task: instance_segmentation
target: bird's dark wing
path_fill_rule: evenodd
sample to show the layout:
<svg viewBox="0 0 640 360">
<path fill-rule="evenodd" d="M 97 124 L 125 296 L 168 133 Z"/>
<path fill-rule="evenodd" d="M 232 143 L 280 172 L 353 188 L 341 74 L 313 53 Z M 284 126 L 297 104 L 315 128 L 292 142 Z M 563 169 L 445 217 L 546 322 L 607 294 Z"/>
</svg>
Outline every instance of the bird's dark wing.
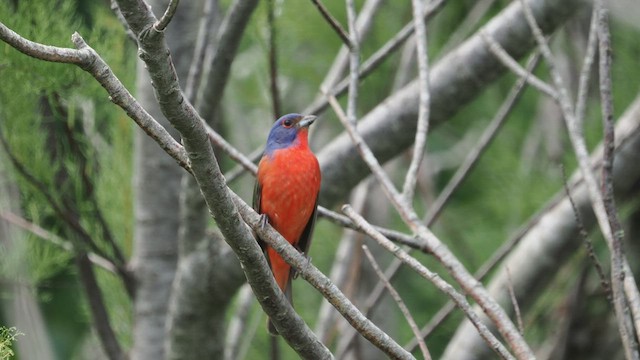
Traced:
<svg viewBox="0 0 640 360">
<path fill-rule="evenodd" d="M 262 187 L 258 181 L 256 181 L 254 189 L 253 198 L 253 208 L 258 214 L 262 214 L 261 209 L 261 201 Z M 262 240 L 260 239 L 258 235 L 254 232 L 254 236 L 263 251 L 268 260 L 268 256 L 266 256 L 266 243 Z"/>
<path fill-rule="evenodd" d="M 306 256 L 308 252 L 312 238 L 314 228 L 317 216 L 317 212 L 319 193 L 318 193 L 315 200 L 314 209 L 307 223 L 297 244 L 296 248 Z"/>
</svg>

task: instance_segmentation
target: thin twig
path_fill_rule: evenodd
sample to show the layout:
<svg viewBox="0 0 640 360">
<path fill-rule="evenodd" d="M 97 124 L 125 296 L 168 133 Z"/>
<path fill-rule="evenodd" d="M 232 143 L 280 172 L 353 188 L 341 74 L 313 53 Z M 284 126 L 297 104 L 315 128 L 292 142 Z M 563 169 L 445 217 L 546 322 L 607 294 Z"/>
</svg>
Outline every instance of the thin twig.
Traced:
<svg viewBox="0 0 640 360">
<path fill-rule="evenodd" d="M 135 44 L 137 41 L 136 35 L 133 32 L 129 27 L 128 24 L 123 16 L 117 3 L 115 0 L 110 0 L 110 8 L 117 18 L 121 24 L 127 35 L 130 40 Z"/>
<path fill-rule="evenodd" d="M 349 87 L 347 103 L 347 110 L 346 115 L 350 123 L 354 126 L 356 125 L 357 115 L 358 86 L 359 82 L 360 50 L 359 37 L 356 26 L 356 19 L 357 19 L 354 0 L 346 0 L 349 33 L 350 45 L 350 51 L 349 62 L 350 66 L 349 79 Z"/>
<path fill-rule="evenodd" d="M 401 259 L 404 263 L 421 276 L 432 283 L 441 291 L 450 297 L 465 314 L 477 329 L 479 333 L 491 348 L 503 359 L 515 359 L 483 323 L 478 315 L 473 310 L 463 295 L 458 292 L 449 284 L 445 281 L 436 273 L 432 272 L 422 265 L 414 258 L 409 255 L 400 248 L 374 229 L 367 221 L 358 214 L 348 205 L 344 205 L 341 210 L 350 218 L 372 238 L 395 256 Z"/>
<path fill-rule="evenodd" d="M 351 38 L 336 19 L 329 13 L 328 9 L 324 6 L 320 0 L 311 0 L 323 17 L 329 24 L 331 27 L 337 34 L 345 45 L 350 48 L 352 47 Z"/>
<path fill-rule="evenodd" d="M 508 267 L 506 269 L 508 285 L 508 290 L 512 304 L 514 310 L 517 323 L 520 333 L 524 335 L 524 326 L 520 310 L 515 292 L 511 278 L 511 274 Z"/>
<path fill-rule="evenodd" d="M 576 99 L 575 113 L 578 124 L 581 127 L 583 123 L 586 110 L 590 78 L 597 47 L 598 40 L 597 31 L 598 22 L 597 19 L 597 7 L 594 6 L 591 19 L 589 32 L 586 51 L 579 77 L 579 81 Z"/>
<path fill-rule="evenodd" d="M 251 342 L 253 338 L 247 335 L 247 329 L 249 326 L 249 320 L 250 311 L 254 302 L 255 298 L 250 286 L 246 284 L 239 289 L 237 297 L 237 305 L 233 317 L 229 320 L 229 324 L 227 328 L 224 355 L 224 360 L 234 360 L 239 358 L 240 349 L 248 342 Z"/>
<path fill-rule="evenodd" d="M 345 69 L 348 65 L 349 59 L 349 47 L 346 45 L 340 47 L 340 49 L 336 55 L 330 68 L 326 72 L 325 76 L 319 88 L 324 92 L 328 92 L 340 80 Z M 357 32 L 360 37 L 360 41 L 362 42 L 369 31 L 373 22 L 374 16 L 384 1 L 382 0 L 366 0 L 358 14 L 358 18 L 356 22 Z"/>
<path fill-rule="evenodd" d="M 386 59 L 391 55 L 412 35 L 415 28 L 412 22 L 404 26 L 404 27 L 378 50 L 365 61 L 360 66 L 358 77 L 361 80 L 370 74 Z M 304 113 L 309 114 L 319 114 L 329 105 L 328 98 L 322 97 L 316 101 L 305 109 Z M 339 82 L 333 89 L 319 89 L 324 94 L 332 94 L 336 96 L 343 94 L 349 88 L 350 78 L 348 77 Z M 429 3 L 424 15 L 427 20 L 437 13 L 437 11 L 441 9 L 444 4 L 444 0 L 435 0 Z"/>
<path fill-rule="evenodd" d="M 74 252 L 74 246 L 70 241 L 63 239 L 38 225 L 27 220 L 11 212 L 4 211 L 0 211 L 0 217 L 10 223 L 23 229 L 24 230 L 69 252 Z M 111 261 L 97 254 L 88 251 L 87 255 L 92 263 L 112 273 L 117 274 L 117 268 Z"/>
<path fill-rule="evenodd" d="M 278 83 L 277 41 L 277 27 L 275 21 L 275 0 L 267 0 L 268 7 L 268 11 L 269 45 L 269 72 L 272 106 L 273 118 L 277 119 L 282 115 L 282 110 L 280 100 L 280 93 Z"/>
<path fill-rule="evenodd" d="M 104 350 L 110 360 L 124 360 L 128 358 L 119 343 L 110 321 L 106 305 L 96 278 L 95 272 L 86 252 L 78 250 L 75 255 L 75 261 L 78 268 L 79 278 L 84 288 L 93 319 L 92 323 L 95 328 Z"/>
<path fill-rule="evenodd" d="M 10 147 L 7 140 L 0 130 L 0 144 L 3 148 L 9 160 L 17 172 L 22 177 L 42 195 L 53 210 L 78 236 L 87 247 L 100 256 L 108 260 L 116 266 L 117 262 L 111 259 L 97 244 L 76 218 L 63 209 L 44 183 L 35 177 L 27 168 L 24 163 L 19 160 Z"/>
<path fill-rule="evenodd" d="M 236 164 L 236 166 L 226 172 L 224 175 L 228 185 L 229 184 L 234 181 L 247 172 L 255 176 L 255 172 L 254 174 L 249 167 L 242 164 Z M 257 148 L 246 156 L 248 162 L 255 164 L 256 162 L 260 160 L 263 154 L 264 150 L 264 146 L 260 146 L 262 147 Z M 257 172 L 257 164 L 255 168 Z"/>
<path fill-rule="evenodd" d="M 504 48 L 488 34 L 485 31 L 481 30 L 480 35 L 487 45 L 489 49 L 504 65 L 521 78 L 526 79 L 532 87 L 533 87 L 557 101 L 558 97 L 557 91 L 551 86 L 524 68 L 504 50 Z"/>
<path fill-rule="evenodd" d="M 348 292 L 344 290 L 347 283 L 347 279 L 351 276 L 353 272 L 349 271 L 354 265 L 354 259 L 358 247 L 362 242 L 363 238 L 363 234 L 353 229 L 349 230 L 345 227 L 336 252 L 329 276 L 336 286 L 348 294 Z M 331 307 L 329 302 L 323 301 L 319 311 L 316 323 L 315 332 L 324 344 L 329 342 L 328 336 L 331 325 L 333 323 L 337 313 Z M 360 213 L 364 211 L 370 195 L 371 181 L 365 180 L 352 191 L 351 202 L 355 210 Z"/>
<path fill-rule="evenodd" d="M 527 21 L 543 55 L 546 60 L 554 83 L 559 94 L 558 100 L 569 132 L 569 137 L 578 161 L 592 204 L 595 215 L 611 254 L 612 260 L 612 287 L 614 306 L 617 322 L 626 356 L 630 359 L 636 359 L 640 358 L 635 340 L 630 333 L 630 319 L 626 311 L 627 307 L 623 283 L 624 265 L 624 257 L 618 249 L 616 237 L 620 234 L 614 234 L 607 211 L 603 197 L 598 188 L 597 182 L 590 166 L 589 156 L 584 137 L 572 107 L 568 92 L 558 71 L 549 46 L 536 21 L 531 9 L 526 1 L 520 0 Z M 631 273 L 626 276 L 633 276 Z"/>
<path fill-rule="evenodd" d="M 615 132 L 611 72 L 611 43 L 609 27 L 609 12 L 602 0 L 598 0 L 595 5 L 598 10 L 599 69 L 599 82 L 603 123 L 603 146 L 602 181 L 603 203 L 610 227 L 612 244 L 611 259 L 611 273 L 614 301 L 618 317 L 625 316 L 619 322 L 619 330 L 628 360 L 640 358 L 638 351 L 638 340 L 640 336 L 639 330 L 634 328 L 633 318 L 628 314 L 628 306 L 639 303 L 630 299 L 632 298 L 638 299 L 640 295 L 637 291 L 624 286 L 625 276 L 633 276 L 631 272 L 626 274 L 624 248 L 623 250 L 624 231 L 620 222 L 617 209 L 615 203 L 613 185 L 613 168 L 615 153 Z M 616 296 L 624 297 L 626 290 L 633 290 L 624 299 L 617 300 Z"/>
<path fill-rule="evenodd" d="M 336 114 L 344 126 L 359 154 L 381 185 L 383 190 L 404 221 L 421 240 L 425 241 L 425 245 L 431 252 L 444 266 L 465 291 L 474 298 L 495 324 L 497 328 L 514 350 L 518 358 L 525 359 L 530 359 L 534 357 L 532 351 L 505 312 L 489 295 L 486 289 L 475 279 L 449 250 L 428 228 L 421 223 L 415 211 L 407 206 L 369 147 L 364 141 L 362 137 L 348 121 L 335 97 L 328 95 L 328 99 Z"/>
<path fill-rule="evenodd" d="M 185 95 L 190 102 L 194 102 L 196 97 L 197 91 L 200 86 L 204 70 L 207 47 L 210 42 L 210 35 L 213 31 L 213 25 L 216 18 L 216 11 L 214 11 L 214 5 L 218 2 L 215 0 L 205 0 L 203 5 L 202 14 L 199 22 L 198 33 L 194 47 L 194 52 L 187 77 L 185 88 Z"/>
<path fill-rule="evenodd" d="M 430 353 L 425 343 L 420 334 L 418 327 L 409 310 L 397 291 L 391 284 L 385 276 L 373 255 L 366 245 L 362 245 L 362 249 L 367 257 L 373 269 L 385 286 L 390 294 L 397 304 L 404 316 L 413 332 L 415 337 L 418 342 L 421 351 L 423 355 L 424 359 L 431 359 Z"/>
<path fill-rule="evenodd" d="M 168 6 L 160 20 L 154 24 L 155 31 L 164 31 L 165 29 L 171 21 L 176 12 L 178 4 L 179 4 L 179 0 L 170 0 Z"/>
<path fill-rule="evenodd" d="M 418 176 L 418 171 L 424 157 L 427 141 L 427 134 L 429 126 L 429 115 L 430 103 L 428 54 L 427 49 L 428 43 L 426 26 L 424 17 L 422 15 L 424 12 L 422 0 L 412 0 L 413 14 L 416 42 L 416 54 L 418 66 L 419 82 L 420 91 L 419 96 L 419 109 L 417 127 L 412 158 L 405 179 L 402 192 L 406 202 L 411 205 Z"/>
<path fill-rule="evenodd" d="M 588 256 L 595 268 L 597 274 L 600 280 L 601 287 L 604 292 L 607 299 L 610 303 L 613 303 L 611 288 L 603 267 L 596 254 L 592 242 L 589 237 L 580 214 L 573 198 L 570 187 L 569 187 L 564 165 L 562 167 L 563 185 L 567 199 L 568 199 L 574 213 L 579 235 L 585 245 Z"/>
<path fill-rule="evenodd" d="M 460 186 L 477 164 L 480 158 L 496 136 L 517 103 L 521 97 L 527 83 L 527 77 L 520 77 L 513 86 L 493 118 L 483 132 L 475 146 L 469 151 L 467 156 L 433 203 L 424 218 L 427 226 L 431 226 L 440 214 L 453 194 Z M 528 59 L 525 72 L 530 73 L 537 66 L 539 59 L 539 53 L 536 53 Z"/>
</svg>

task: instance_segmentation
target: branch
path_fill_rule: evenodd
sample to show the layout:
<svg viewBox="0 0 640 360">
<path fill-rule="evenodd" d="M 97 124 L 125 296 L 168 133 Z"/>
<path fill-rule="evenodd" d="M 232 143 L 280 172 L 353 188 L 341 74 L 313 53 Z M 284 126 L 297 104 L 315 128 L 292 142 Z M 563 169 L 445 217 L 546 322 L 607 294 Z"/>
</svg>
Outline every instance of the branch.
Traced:
<svg viewBox="0 0 640 360">
<path fill-rule="evenodd" d="M 611 74 L 611 44 L 609 28 L 609 13 L 603 1 L 597 0 L 596 5 L 598 17 L 599 63 L 599 75 L 601 107 L 603 122 L 603 150 L 602 181 L 603 203 L 611 231 L 611 271 L 613 298 L 618 320 L 618 326 L 624 347 L 627 359 L 639 359 L 637 338 L 639 334 L 634 329 L 633 319 L 628 310 L 630 298 L 639 298 L 637 289 L 630 291 L 625 299 L 625 278 L 626 272 L 625 265 L 626 261 L 623 248 L 624 232 L 619 219 L 614 197 L 612 172 L 615 153 L 615 140 Z M 634 276 L 629 271 L 629 275 Z M 616 299 L 617 295 L 621 299 Z"/>
<path fill-rule="evenodd" d="M 273 118 L 278 119 L 282 114 L 280 99 L 280 93 L 278 85 L 278 76 L 277 53 L 277 30 L 275 22 L 275 0 L 268 0 L 268 19 L 269 33 L 268 37 L 269 47 L 269 58 L 270 80 L 271 98 L 272 104 Z"/>
<path fill-rule="evenodd" d="M 0 214 L 0 218 L 1 218 L 14 225 L 19 227 L 28 232 L 69 252 L 74 252 L 74 248 L 71 242 L 63 239 L 58 236 L 27 220 L 11 212 L 1 211 Z M 111 261 L 97 254 L 89 252 L 87 255 L 89 259 L 94 265 L 98 266 L 111 273 L 117 274 L 117 268 Z"/>
<path fill-rule="evenodd" d="M 426 147 L 427 137 L 427 133 L 429 125 L 429 103 L 430 99 L 429 86 L 429 73 L 427 47 L 427 33 L 425 21 L 422 15 L 424 11 L 423 6 L 423 0 L 412 0 L 413 16 L 416 38 L 417 58 L 419 77 L 419 92 L 418 119 L 412 159 L 408 169 L 403 187 L 402 193 L 407 203 L 411 203 L 414 195 L 418 174 L 419 167 L 422 161 Z"/>
<path fill-rule="evenodd" d="M 356 13 L 354 0 L 346 0 L 349 34 L 349 48 L 350 52 L 349 59 L 350 70 L 349 75 L 349 83 L 347 103 L 347 110 L 346 117 L 353 127 L 356 125 L 357 115 L 358 86 L 359 82 L 360 50 L 360 43 L 359 36 L 357 32 L 356 23 L 357 16 Z"/>
<path fill-rule="evenodd" d="M 431 357 L 427 347 L 424 341 L 420 335 L 420 332 L 409 310 L 397 291 L 385 276 L 373 255 L 366 245 L 362 245 L 362 248 L 374 270 L 389 292 L 397 304 L 403 314 L 416 338 L 423 356 L 425 360 L 431 360 Z"/>
<path fill-rule="evenodd" d="M 86 253 L 82 251 L 77 251 L 75 255 L 75 261 L 78 267 L 80 280 L 85 290 L 89 306 L 93 320 L 92 324 L 95 327 L 106 355 L 112 360 L 126 360 L 127 356 L 119 344 L 110 322 L 106 306 L 91 263 Z"/>
<path fill-rule="evenodd" d="M 412 21 L 404 27 L 390 40 L 371 56 L 368 60 L 364 62 L 360 69 L 358 77 L 362 80 L 371 73 L 388 57 L 392 54 L 412 35 L 415 28 Z M 321 88 L 319 89 L 323 95 L 306 108 L 302 113 L 318 114 L 326 109 L 329 104 L 325 94 L 331 94 L 335 96 L 343 94 L 349 86 L 349 77 L 341 81 L 333 90 Z M 434 0 L 434 2 L 430 2 L 429 6 L 425 12 L 424 17 L 429 18 L 434 15 L 444 4 L 444 0 Z"/>
<path fill-rule="evenodd" d="M 352 40 L 351 38 L 336 19 L 329 13 L 328 9 L 324 6 L 320 0 L 311 0 L 323 17 L 331 27 L 336 33 L 344 44 L 345 45 L 350 48 L 352 47 Z"/>
<path fill-rule="evenodd" d="M 598 186 L 591 168 L 587 147 L 579 122 L 575 115 L 567 90 L 558 71 L 549 47 L 529 7 L 521 0 L 525 16 L 541 51 L 548 64 L 551 76 L 560 96 L 558 100 L 568 130 L 571 143 L 577 158 L 581 172 L 587 186 L 598 223 L 611 253 L 612 265 L 612 287 L 614 307 L 619 329 L 627 358 L 632 359 L 639 358 L 637 346 L 630 333 L 632 329 L 628 323 L 630 319 L 626 311 L 626 300 L 624 294 L 623 278 L 624 270 L 624 259 L 620 245 L 620 232 L 614 232 L 611 215 L 606 208 L 605 197 L 598 190 Z M 605 134 L 605 160 L 613 150 L 613 141 L 607 140 Z M 603 108 L 612 105 L 602 103 Z M 605 162 L 603 170 L 609 166 Z M 601 51 L 600 56 L 607 56 Z M 601 92 L 608 90 L 601 88 Z M 601 49 L 603 42 L 601 37 Z M 606 116 L 607 110 L 603 110 Z M 626 276 L 633 276 L 631 273 Z M 612 117 L 612 113 L 607 115 Z"/>
<path fill-rule="evenodd" d="M 118 3 L 128 23 L 139 39 L 139 55 L 146 65 L 151 79 L 156 89 L 156 96 L 161 109 L 166 118 L 181 135 L 185 150 L 189 156 L 192 172 L 201 190 L 208 207 L 225 239 L 239 259 L 247 279 L 263 308 L 272 319 L 283 338 L 300 354 L 311 355 L 326 358 L 331 356 L 328 349 L 320 343 L 303 321 L 293 310 L 277 287 L 262 253 L 251 233 L 243 222 L 233 201 L 232 192 L 227 188 L 202 120 L 191 103 L 185 98 L 180 88 L 163 33 L 155 31 L 151 25 L 156 22 L 153 14 L 145 7 L 134 1 L 119 0 Z"/>
<path fill-rule="evenodd" d="M 480 35 L 476 34 L 432 66 L 430 73 L 430 127 L 434 128 L 445 121 L 484 90 L 488 84 L 507 71 L 487 48 Z M 359 121 L 358 129 L 366 143 L 370 144 L 372 151 L 380 162 L 385 162 L 403 152 L 413 141 L 417 126 L 415 121 L 418 111 L 419 83 L 414 81 L 388 98 Z M 318 155 L 323 177 L 323 183 L 320 198 L 321 205 L 332 207 L 344 198 L 351 189 L 371 172 L 362 160 L 346 132 L 326 145 Z M 482 29 L 493 38 L 510 54 L 515 58 L 520 58 L 532 49 L 533 38 L 522 14 L 520 5 L 516 2 L 511 4 L 486 25 Z M 537 18 L 546 32 L 551 32 L 576 10 L 581 0 L 530 0 Z M 361 70 L 365 70 L 366 62 L 362 65 Z"/>
<path fill-rule="evenodd" d="M 476 166 L 480 158 L 496 136 L 517 103 L 521 97 L 527 83 L 527 77 L 521 77 L 512 87 L 508 94 L 493 118 L 480 137 L 478 141 L 468 154 L 444 188 L 430 207 L 425 217 L 425 222 L 429 227 L 433 224 L 444 208 L 453 194 L 459 187 L 469 174 Z M 539 54 L 535 54 L 528 59 L 526 70 L 528 74 L 538 65 Z"/>
<path fill-rule="evenodd" d="M 230 6 L 220 26 L 215 43 L 215 48 L 211 45 L 207 51 L 208 54 L 204 71 L 203 78 L 207 80 L 200 85 L 194 103 L 199 112 L 206 117 L 212 116 L 216 111 L 222 98 L 228 79 L 232 62 L 235 58 L 242 36 L 250 18 L 258 3 L 258 0 L 234 0 Z"/>
<path fill-rule="evenodd" d="M 490 297 L 482 285 L 468 272 L 464 266 L 446 246 L 425 226 L 421 223 L 416 213 L 404 200 L 395 188 L 369 147 L 364 141 L 360 134 L 346 118 L 335 98 L 330 97 L 329 101 L 334 108 L 338 117 L 343 124 L 356 147 L 358 152 L 381 184 L 383 190 L 404 221 L 425 244 L 425 245 L 438 261 L 442 263 L 453 277 L 469 295 L 473 297 L 492 320 L 515 352 L 517 357 L 521 359 L 533 359 L 533 353 L 503 309 Z"/>
<path fill-rule="evenodd" d="M 514 59 L 490 36 L 483 31 L 479 31 L 481 36 L 488 46 L 490 51 L 500 60 L 502 64 L 510 69 L 514 73 L 522 79 L 524 79 L 533 87 L 557 101 L 559 96 L 557 92 L 553 87 L 542 80 L 523 67 Z"/>
<path fill-rule="evenodd" d="M 583 246 L 572 205 L 566 195 L 562 192 L 537 214 L 532 217 L 516 247 L 503 262 L 503 264 L 487 286 L 491 295 L 508 311 L 512 313 L 507 288 L 507 275 L 504 269 L 509 267 L 515 294 L 527 294 L 517 300 L 522 312 L 526 312 L 540 296 L 542 292 L 557 274 L 560 267 L 572 258 L 578 248 Z M 618 199 L 629 201 L 637 197 L 637 191 L 634 190 L 640 180 L 640 169 L 637 165 L 640 148 L 640 98 L 637 98 L 620 118 L 616 128 L 616 162 L 613 169 L 614 185 Z M 442 358 L 460 360 L 476 359 L 487 355 L 488 350 L 484 345 L 483 340 L 477 336 L 475 328 L 466 321 L 457 330 Z M 570 181 L 571 191 L 578 212 L 588 230 L 596 224 L 588 192 L 578 169 Z M 602 158 L 601 151 L 596 150 L 589 161 L 595 167 L 599 166 Z"/>
<path fill-rule="evenodd" d="M 179 0 L 170 0 L 169 4 L 163 15 L 161 19 L 157 21 L 154 25 L 155 31 L 164 31 L 174 16 L 178 6 Z"/>
<path fill-rule="evenodd" d="M 206 0 L 203 5 L 202 14 L 198 28 L 198 33 L 194 47 L 194 52 L 188 74 L 184 91 L 186 96 L 191 102 L 195 101 L 196 95 L 201 83 L 205 65 L 205 58 L 210 40 L 210 34 L 214 31 L 213 27 L 216 17 L 216 12 L 214 8 L 216 1 L 210 0 Z"/>
<path fill-rule="evenodd" d="M 502 359 L 514 359 L 511 355 L 480 320 L 477 314 L 473 311 L 463 295 L 459 293 L 450 285 L 437 274 L 430 271 L 416 260 L 372 228 L 367 222 L 348 205 L 344 205 L 342 210 L 348 216 L 371 237 L 387 250 L 400 259 L 408 266 L 415 271 L 421 276 L 432 283 L 441 291 L 450 297 L 476 327 L 483 338 L 496 352 Z"/>
</svg>

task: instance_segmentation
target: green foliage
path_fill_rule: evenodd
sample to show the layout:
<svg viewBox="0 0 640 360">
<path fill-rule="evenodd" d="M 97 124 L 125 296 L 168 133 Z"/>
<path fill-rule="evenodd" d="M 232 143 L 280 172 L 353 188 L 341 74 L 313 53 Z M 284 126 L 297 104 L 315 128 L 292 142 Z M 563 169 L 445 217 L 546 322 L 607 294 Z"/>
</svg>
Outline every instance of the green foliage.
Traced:
<svg viewBox="0 0 640 360">
<path fill-rule="evenodd" d="M 15 354 L 12 348 L 13 341 L 16 341 L 18 336 L 25 335 L 20 332 L 14 327 L 8 328 L 0 325 L 0 360 L 7 360 L 12 358 Z"/>
<path fill-rule="evenodd" d="M 0 132 L 7 141 L 11 155 L 27 169 L 32 181 L 18 171 L 13 174 L 20 188 L 21 210 L 25 218 L 79 248 L 90 251 L 68 222 L 61 219 L 60 212 L 78 219 L 78 223 L 107 255 L 114 255 L 107 241 L 109 236 L 128 254 L 131 249 L 132 225 L 132 194 L 131 185 L 133 124 L 127 116 L 110 102 L 104 89 L 87 73 L 73 65 L 44 62 L 25 56 L 4 43 L 0 43 Z M 127 39 L 118 20 L 111 14 L 108 4 L 96 2 L 39 0 L 18 3 L 14 8 L 7 2 L 0 2 L 0 21 L 27 39 L 61 47 L 74 47 L 69 38 L 74 31 L 79 32 L 91 46 L 97 50 L 127 87 L 134 84 L 135 51 Z M 67 283 L 77 280 L 71 253 L 32 235 L 25 235 L 11 251 L 1 253 L 2 274 L 9 279 L 23 279 L 36 285 L 49 327 L 54 335 L 56 354 L 68 359 L 84 338 L 90 319 L 81 289 Z M 130 331 L 130 304 L 119 281 L 113 274 L 97 271 L 105 300 L 111 309 L 121 309 L 110 314 L 118 325 L 114 330 L 124 339 L 128 339 Z M 70 316 L 59 317 L 63 312 L 60 307 L 64 307 L 82 321 L 69 322 Z M 76 301 L 56 301 L 68 296 Z"/>
</svg>

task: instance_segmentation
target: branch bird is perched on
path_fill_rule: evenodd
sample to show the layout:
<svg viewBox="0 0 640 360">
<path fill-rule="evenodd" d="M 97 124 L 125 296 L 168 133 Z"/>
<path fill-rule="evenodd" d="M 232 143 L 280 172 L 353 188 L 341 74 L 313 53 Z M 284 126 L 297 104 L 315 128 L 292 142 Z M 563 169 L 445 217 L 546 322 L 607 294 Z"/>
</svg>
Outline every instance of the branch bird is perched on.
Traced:
<svg viewBox="0 0 640 360">
<path fill-rule="evenodd" d="M 280 118 L 273 124 L 268 137 L 265 152 L 259 164 L 253 202 L 254 209 L 260 214 L 291 244 L 306 255 L 308 251 L 317 213 L 317 202 L 321 178 L 318 160 L 308 147 L 308 128 L 317 118 L 312 115 L 289 114 Z M 258 242 L 263 250 L 272 270 L 276 282 L 291 304 L 292 302 L 291 280 L 295 271 L 281 258 L 279 254 L 258 237 Z M 271 334 L 279 334 L 270 320 L 267 327 Z"/>
</svg>

